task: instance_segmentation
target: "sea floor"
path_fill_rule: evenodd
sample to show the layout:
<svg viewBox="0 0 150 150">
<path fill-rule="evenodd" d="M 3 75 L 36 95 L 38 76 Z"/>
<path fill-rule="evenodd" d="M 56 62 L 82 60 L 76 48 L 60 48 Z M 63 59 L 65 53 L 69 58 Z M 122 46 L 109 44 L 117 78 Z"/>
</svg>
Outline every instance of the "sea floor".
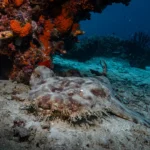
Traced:
<svg viewBox="0 0 150 150">
<path fill-rule="evenodd" d="M 88 61 L 84 62 L 85 63 L 75 61 L 62 59 L 61 57 L 55 57 L 54 60 L 55 64 L 62 67 L 62 68 L 69 69 L 76 69 L 80 71 L 83 75 L 90 76 L 96 76 L 92 74 L 91 75 L 90 69 L 96 70 L 97 71 L 102 72 L 102 68 L 99 61 L 103 60 L 106 62 L 107 66 L 107 76 L 111 83 L 114 91 L 118 100 L 125 104 L 130 108 L 130 107 L 134 110 L 138 111 L 140 113 L 145 114 L 150 120 L 150 71 L 132 67 L 131 68 L 128 62 L 128 61 L 121 59 L 117 58 L 113 58 L 97 57 L 93 58 Z"/>
<path fill-rule="evenodd" d="M 13 82 L 5 80 L 0 80 L 0 150 L 70 150 L 109 150 L 129 150 L 133 149 L 140 150 L 150 150 L 150 128 L 113 116 L 111 118 L 107 118 L 100 123 L 95 126 L 91 127 L 70 126 L 68 123 L 61 121 L 57 119 L 48 123 L 39 120 L 34 116 L 32 114 L 28 114 L 25 110 L 21 110 L 22 106 L 28 101 L 28 94 L 30 87 L 26 85 Z M 54 60 L 55 65 L 59 68 L 70 69 L 77 69 L 83 74 L 87 76 L 95 76 L 90 73 L 90 69 L 102 72 L 102 69 L 100 64 L 100 60 L 104 60 L 106 63 L 108 68 L 107 72 L 107 76 L 111 83 L 115 94 L 115 97 L 129 108 L 134 111 L 136 111 L 143 115 L 150 120 L 150 71 L 142 70 L 137 68 L 133 68 L 129 66 L 128 62 L 115 58 L 94 58 L 84 63 L 78 62 L 71 60 L 66 60 L 59 57 L 55 57 Z"/>
</svg>

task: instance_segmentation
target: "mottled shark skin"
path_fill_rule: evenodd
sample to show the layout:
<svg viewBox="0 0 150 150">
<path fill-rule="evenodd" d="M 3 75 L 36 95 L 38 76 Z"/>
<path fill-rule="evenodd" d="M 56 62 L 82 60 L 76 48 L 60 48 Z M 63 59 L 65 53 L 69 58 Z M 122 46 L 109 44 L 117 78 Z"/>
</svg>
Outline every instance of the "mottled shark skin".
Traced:
<svg viewBox="0 0 150 150">
<path fill-rule="evenodd" d="M 63 120 L 66 120 L 72 124 L 79 124 L 86 123 L 90 125 L 94 124 L 95 120 L 99 120 L 104 119 L 113 115 L 117 116 L 124 119 L 150 127 L 150 121 L 149 121 L 139 114 L 130 110 L 123 104 L 118 100 L 114 97 L 111 85 L 109 81 L 106 77 L 102 76 L 94 77 L 96 78 L 90 77 L 63 77 L 55 76 L 53 72 L 47 68 L 43 66 L 38 66 L 34 71 L 32 75 L 30 80 L 31 90 L 29 94 L 29 98 L 32 106 L 34 106 L 36 113 L 40 116 L 52 118 L 59 118 Z"/>
</svg>

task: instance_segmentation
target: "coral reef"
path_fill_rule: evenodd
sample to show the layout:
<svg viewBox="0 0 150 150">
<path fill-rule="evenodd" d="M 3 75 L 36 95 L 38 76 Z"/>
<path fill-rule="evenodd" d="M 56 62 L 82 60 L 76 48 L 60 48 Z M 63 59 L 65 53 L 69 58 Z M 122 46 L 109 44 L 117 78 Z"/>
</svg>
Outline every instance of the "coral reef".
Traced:
<svg viewBox="0 0 150 150">
<path fill-rule="evenodd" d="M 50 0 L 52 1 L 44 0 L 40 1 L 36 0 L 0 0 L 0 38 L 1 42 L 0 47 L 0 55 L 4 55 L 9 57 L 12 61 L 12 65 L 11 72 L 8 73 L 10 78 L 17 81 L 21 82 L 28 81 L 31 74 L 33 69 L 39 65 L 45 65 L 53 69 L 53 65 L 51 57 L 56 52 L 64 54 L 66 53 L 64 46 L 68 44 L 65 43 L 73 43 L 78 41 L 77 36 L 85 33 L 80 29 L 79 22 L 84 19 L 90 19 L 90 11 L 101 12 L 107 5 L 111 5 L 113 3 L 122 3 L 128 5 L 131 0 L 112 0 L 108 1 L 102 0 L 98 0 L 94 1 L 90 0 L 81 0 L 77 1 L 71 0 Z"/>
<path fill-rule="evenodd" d="M 102 76 L 97 76 L 97 78 L 87 77 L 88 78 L 76 77 L 63 77 L 55 76 L 52 70 L 44 66 L 38 66 L 34 71 L 32 75 L 30 80 L 31 90 L 29 94 L 29 97 L 31 101 L 27 109 L 33 112 L 37 115 L 44 119 L 52 119 L 59 118 L 65 121 L 67 121 L 74 125 L 80 125 L 84 124 L 91 125 L 95 125 L 95 121 L 99 121 L 103 119 L 112 115 L 112 114 L 119 117 L 138 123 L 145 125 L 149 127 L 150 126 L 150 122 L 142 116 L 132 111 L 127 108 L 116 99 L 111 88 L 109 81 L 106 77 Z"/>
<path fill-rule="evenodd" d="M 135 32 L 132 38 L 126 40 L 120 39 L 120 38 L 113 35 L 109 36 L 95 36 L 83 38 L 79 43 L 75 43 L 72 47 L 72 48 L 66 46 L 67 48 L 65 49 L 69 49 L 68 53 L 65 55 L 63 57 L 71 59 L 75 59 L 79 61 L 84 62 L 92 58 L 93 57 L 101 56 L 113 58 L 111 57 L 117 57 L 128 60 L 131 66 L 143 69 L 145 69 L 145 67 L 150 65 L 150 36 L 147 34 L 143 32 Z"/>
<path fill-rule="evenodd" d="M 148 65 L 150 65 L 150 36 L 147 34 L 143 32 L 135 32 L 132 38 L 126 41 L 125 40 L 124 46 L 128 55 L 127 55 L 131 66 L 136 67 L 143 69 Z"/>
<path fill-rule="evenodd" d="M 124 41 L 119 38 L 115 36 L 92 36 L 90 37 L 86 37 L 81 40 L 80 41 L 79 43 L 75 43 L 72 47 L 72 48 L 69 47 L 68 53 L 65 55 L 63 56 L 66 58 L 73 59 L 77 59 L 79 61 L 83 62 L 88 60 L 95 56 L 104 56 L 108 57 L 117 56 L 124 53 Z"/>
</svg>

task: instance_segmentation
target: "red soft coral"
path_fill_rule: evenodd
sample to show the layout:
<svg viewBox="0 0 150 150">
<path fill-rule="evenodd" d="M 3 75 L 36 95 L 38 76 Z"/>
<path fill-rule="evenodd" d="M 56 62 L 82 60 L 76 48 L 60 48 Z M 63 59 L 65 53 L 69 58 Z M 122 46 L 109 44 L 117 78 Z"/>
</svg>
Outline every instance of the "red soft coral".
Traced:
<svg viewBox="0 0 150 150">
<path fill-rule="evenodd" d="M 43 34 L 39 35 L 39 39 L 42 43 L 44 46 L 44 53 L 48 56 L 49 56 L 52 50 L 50 44 L 51 32 L 54 26 L 54 23 L 53 25 L 49 19 L 48 20 L 44 20 L 44 17 L 42 20 L 43 24 L 44 22 L 44 27 Z M 39 21 L 41 21 L 41 16 L 40 19 Z"/>
<path fill-rule="evenodd" d="M 69 16 L 69 12 L 64 8 L 63 7 L 61 14 L 55 18 L 54 23 L 58 31 L 62 34 L 67 33 L 71 28 L 73 24 L 73 17 L 71 16 Z"/>
<path fill-rule="evenodd" d="M 27 23 L 23 26 L 21 26 L 21 22 L 20 22 L 16 20 L 11 20 L 10 23 L 10 27 L 13 31 L 13 32 L 17 34 L 21 37 L 27 36 L 30 32 L 31 30 L 31 24 L 29 23 Z"/>
</svg>

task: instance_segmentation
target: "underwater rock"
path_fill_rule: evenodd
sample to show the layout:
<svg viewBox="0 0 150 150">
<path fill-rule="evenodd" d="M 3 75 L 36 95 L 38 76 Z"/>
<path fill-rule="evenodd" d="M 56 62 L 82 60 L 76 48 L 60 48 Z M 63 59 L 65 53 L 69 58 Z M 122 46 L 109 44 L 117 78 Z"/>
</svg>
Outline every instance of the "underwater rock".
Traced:
<svg viewBox="0 0 150 150">
<path fill-rule="evenodd" d="M 94 78 L 90 77 L 63 77 L 55 76 L 50 69 L 43 66 L 38 66 L 34 71 L 32 75 L 30 80 L 31 90 L 29 94 L 29 97 L 31 101 L 29 105 L 34 111 L 40 118 L 53 120 L 52 119 L 58 118 L 62 120 L 67 121 L 71 124 L 76 125 L 80 125 L 85 124 L 90 125 L 94 125 L 98 122 L 109 117 L 115 116 L 144 125 L 150 127 L 150 122 L 142 116 L 137 113 L 130 110 L 124 105 L 120 102 L 114 97 L 110 82 L 106 77 L 102 76 L 98 76 Z"/>
<path fill-rule="evenodd" d="M 95 0 L 97 1 L 85 0 L 78 1 L 70 0 L 44 0 L 40 1 L 36 0 L 16 0 L 12 1 L 6 0 L 0 0 L 0 11 L 1 9 L 0 18 L 0 55 L 4 55 L 11 59 L 11 70 L 7 76 L 7 78 L 20 82 L 28 84 L 31 75 L 33 70 L 39 65 L 48 66 L 52 69 L 53 68 L 52 57 L 55 53 L 66 54 L 67 51 L 72 47 L 74 43 L 78 42 L 78 36 L 86 33 L 80 29 L 80 21 L 83 20 L 90 19 L 90 12 L 96 12 L 100 13 L 109 5 L 116 3 L 122 3 L 128 5 L 131 0 L 111 0 L 107 1 L 103 0 Z M 6 63 L 5 59 L 2 64 Z"/>
</svg>

